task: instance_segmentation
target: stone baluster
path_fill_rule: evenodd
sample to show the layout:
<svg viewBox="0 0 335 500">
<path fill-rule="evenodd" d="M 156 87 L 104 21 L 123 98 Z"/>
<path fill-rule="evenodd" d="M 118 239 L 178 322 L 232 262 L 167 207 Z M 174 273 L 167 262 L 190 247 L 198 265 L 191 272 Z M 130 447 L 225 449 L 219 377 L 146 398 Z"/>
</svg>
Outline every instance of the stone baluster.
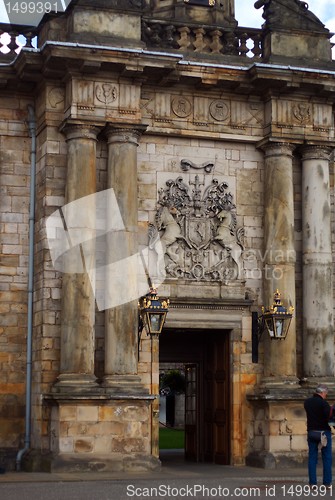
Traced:
<svg viewBox="0 0 335 500">
<path fill-rule="evenodd" d="M 213 54 L 220 54 L 223 48 L 223 43 L 222 45 L 221 40 L 222 32 L 219 30 L 214 30 L 210 32 L 210 33 L 212 37 L 212 43 L 210 44 L 210 48 Z"/>
<path fill-rule="evenodd" d="M 92 388 L 96 388 L 96 378 L 94 374 L 94 360 L 95 340 L 94 336 L 95 318 L 95 295 L 94 284 L 87 273 L 87 269 L 95 269 L 95 196 L 88 198 L 86 204 L 87 210 L 85 214 L 86 221 L 79 217 L 75 204 L 68 206 L 68 204 L 82 198 L 96 193 L 96 147 L 98 128 L 90 125 L 66 125 L 63 130 L 68 145 L 66 191 L 65 195 L 66 213 L 66 224 L 70 238 L 84 230 L 86 238 L 91 235 L 90 241 L 85 241 L 83 246 L 76 247 L 71 251 L 64 255 L 64 270 L 62 288 L 61 332 L 61 347 L 60 374 L 54 390 L 70 387 L 74 390 Z"/>
<path fill-rule="evenodd" d="M 177 42 L 180 48 L 180 50 L 186 50 L 190 47 L 191 43 L 190 36 L 190 29 L 187 27 L 182 27 L 178 29 L 180 36 L 179 40 L 177 40 Z"/>
<path fill-rule="evenodd" d="M 285 143 L 270 143 L 263 147 L 265 154 L 264 212 L 264 258 L 265 262 L 264 275 L 264 306 L 270 306 L 273 302 L 273 295 L 276 289 L 280 290 L 283 303 L 286 307 L 291 306 L 295 307 L 295 262 L 296 258 L 294 242 L 294 221 L 292 156 L 293 146 Z M 296 375 L 296 341 L 295 320 L 293 316 L 289 331 L 285 340 L 281 341 L 270 340 L 265 332 L 263 333 L 264 349 L 264 384 L 269 385 L 283 385 L 297 382 Z"/>
<path fill-rule="evenodd" d="M 334 351 L 333 318 L 332 262 L 331 239 L 331 213 L 329 191 L 329 156 L 332 148 L 313 146 L 306 146 L 301 149 L 302 157 L 302 178 L 303 262 L 303 368 L 305 377 L 330 378 L 334 376 Z"/>
<path fill-rule="evenodd" d="M 206 43 L 204 39 L 206 33 L 204 29 L 203 28 L 199 28 L 194 30 L 195 36 L 196 37 L 194 43 L 193 41 L 194 51 L 197 52 L 202 52 L 204 48 L 205 50 L 206 44 Z"/>
</svg>

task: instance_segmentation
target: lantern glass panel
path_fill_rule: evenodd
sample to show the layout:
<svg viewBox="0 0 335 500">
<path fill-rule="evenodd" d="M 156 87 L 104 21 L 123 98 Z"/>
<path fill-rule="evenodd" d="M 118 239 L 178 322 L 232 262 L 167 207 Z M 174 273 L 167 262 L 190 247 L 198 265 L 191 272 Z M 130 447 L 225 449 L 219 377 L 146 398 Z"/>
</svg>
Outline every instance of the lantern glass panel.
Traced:
<svg viewBox="0 0 335 500">
<path fill-rule="evenodd" d="M 284 337 L 284 321 L 286 320 L 279 318 L 275 318 L 274 323 L 275 321 L 275 325 L 276 335 L 274 335 L 278 338 Z"/>
<path fill-rule="evenodd" d="M 150 323 L 150 327 L 151 333 L 160 333 L 161 327 L 162 314 L 156 313 L 149 313 Z"/>
<path fill-rule="evenodd" d="M 273 319 L 272 317 L 265 319 L 265 323 L 270 337 L 273 338 L 275 338 L 275 331 Z"/>
</svg>

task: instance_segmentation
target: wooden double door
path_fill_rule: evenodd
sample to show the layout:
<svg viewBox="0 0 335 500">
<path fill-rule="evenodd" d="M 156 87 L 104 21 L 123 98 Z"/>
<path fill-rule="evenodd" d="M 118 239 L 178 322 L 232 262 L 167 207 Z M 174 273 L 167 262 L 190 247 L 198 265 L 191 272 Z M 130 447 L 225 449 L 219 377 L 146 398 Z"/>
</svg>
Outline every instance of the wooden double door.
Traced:
<svg viewBox="0 0 335 500">
<path fill-rule="evenodd" d="M 185 460 L 201 462 L 211 462 L 226 465 L 230 464 L 230 406 L 229 353 L 229 331 L 221 330 L 196 330 L 190 329 L 180 330 L 166 329 L 160 337 L 160 361 L 166 363 L 180 363 L 184 365 L 186 381 L 185 398 Z"/>
</svg>

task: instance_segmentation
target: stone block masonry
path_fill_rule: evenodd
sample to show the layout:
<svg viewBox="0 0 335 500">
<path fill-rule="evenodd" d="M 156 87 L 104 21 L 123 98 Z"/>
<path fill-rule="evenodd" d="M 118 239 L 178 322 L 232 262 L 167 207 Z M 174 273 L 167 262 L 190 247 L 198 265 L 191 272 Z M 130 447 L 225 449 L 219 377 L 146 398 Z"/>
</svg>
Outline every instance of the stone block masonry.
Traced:
<svg viewBox="0 0 335 500">
<path fill-rule="evenodd" d="M 0 98 L 0 198 L 0 383 L 0 458 L 12 457 L 12 451 L 22 446 L 24 433 L 25 396 L 25 373 L 27 314 L 27 278 L 29 191 L 30 183 L 30 140 L 26 123 L 28 101 L 14 95 L 11 99 L 4 96 Z M 13 467 L 13 462 L 8 458 L 8 468 Z"/>
</svg>

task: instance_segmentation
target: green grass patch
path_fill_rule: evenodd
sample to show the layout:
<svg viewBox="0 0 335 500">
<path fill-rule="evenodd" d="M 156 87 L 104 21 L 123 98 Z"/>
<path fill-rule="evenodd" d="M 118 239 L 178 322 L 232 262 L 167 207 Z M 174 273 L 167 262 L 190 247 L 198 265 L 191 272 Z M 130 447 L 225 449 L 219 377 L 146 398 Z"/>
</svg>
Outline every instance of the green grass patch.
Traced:
<svg viewBox="0 0 335 500">
<path fill-rule="evenodd" d="M 184 430 L 169 428 L 161 427 L 159 430 L 159 449 L 184 449 L 184 437 L 185 435 Z"/>
</svg>

